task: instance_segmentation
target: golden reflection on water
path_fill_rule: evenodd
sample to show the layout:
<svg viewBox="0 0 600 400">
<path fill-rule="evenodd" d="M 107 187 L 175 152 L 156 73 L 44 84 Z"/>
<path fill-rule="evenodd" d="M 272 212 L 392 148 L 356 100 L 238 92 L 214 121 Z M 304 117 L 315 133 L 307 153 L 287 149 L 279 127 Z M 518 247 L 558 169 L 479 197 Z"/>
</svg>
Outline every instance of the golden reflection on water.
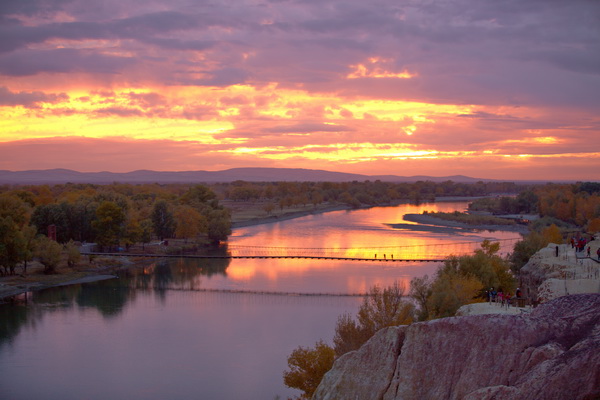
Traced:
<svg viewBox="0 0 600 400">
<path fill-rule="evenodd" d="M 395 224 L 408 224 L 402 217 L 408 213 L 420 213 L 425 210 L 446 212 L 466 209 L 467 202 L 435 203 L 416 206 L 381 207 L 350 212 L 342 211 L 306 217 L 272 224 L 236 229 L 228 245 L 228 250 L 232 256 L 267 257 L 263 259 L 233 259 L 227 270 L 227 280 L 245 287 L 259 287 L 267 290 L 304 292 L 309 291 L 364 293 L 374 284 L 387 285 L 397 281 L 408 286 L 411 277 L 434 273 L 440 263 L 399 261 L 404 260 L 442 260 L 451 255 L 472 254 L 480 245 L 484 238 L 499 240 L 504 254 L 511 250 L 519 235 L 513 232 L 481 232 L 424 228 L 418 224 L 400 229 L 394 229 Z M 325 259 L 273 259 L 268 257 L 323 257 Z M 342 259 L 362 259 L 362 261 L 351 261 Z M 213 280 L 212 285 L 220 285 Z"/>
</svg>

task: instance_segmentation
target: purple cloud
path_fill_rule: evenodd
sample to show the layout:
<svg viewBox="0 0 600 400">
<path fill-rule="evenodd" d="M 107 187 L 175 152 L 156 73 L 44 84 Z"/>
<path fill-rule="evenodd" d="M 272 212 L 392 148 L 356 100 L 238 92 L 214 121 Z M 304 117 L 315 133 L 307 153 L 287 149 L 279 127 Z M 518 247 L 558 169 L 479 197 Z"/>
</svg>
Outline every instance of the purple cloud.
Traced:
<svg viewBox="0 0 600 400">
<path fill-rule="evenodd" d="M 54 94 L 48 94 L 38 91 L 26 92 L 28 91 L 13 92 L 5 87 L 0 87 L 0 106 L 17 106 L 19 105 L 28 108 L 39 108 L 41 103 L 57 103 L 62 101 L 66 101 L 70 98 L 66 93 Z"/>
</svg>

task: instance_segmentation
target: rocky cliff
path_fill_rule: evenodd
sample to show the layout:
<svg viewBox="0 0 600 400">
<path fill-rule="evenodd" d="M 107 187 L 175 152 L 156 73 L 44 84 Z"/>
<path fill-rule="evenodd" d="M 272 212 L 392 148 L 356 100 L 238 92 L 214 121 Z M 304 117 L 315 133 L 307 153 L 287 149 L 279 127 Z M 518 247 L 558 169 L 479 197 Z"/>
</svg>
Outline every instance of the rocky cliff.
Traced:
<svg viewBox="0 0 600 400">
<path fill-rule="evenodd" d="M 583 294 L 561 297 L 522 315 L 477 315 L 448 318 L 402 326 L 387 328 L 379 332 L 358 350 L 340 357 L 318 387 L 313 399 L 472 399 L 600 399 L 600 294 Z"/>
<path fill-rule="evenodd" d="M 569 245 L 565 244 L 549 244 L 546 248 L 542 249 L 532 256 L 528 262 L 520 271 L 519 280 L 524 293 L 529 299 L 544 302 L 565 295 L 587 293 L 600 293 L 600 265 L 597 260 L 587 257 L 585 252 L 578 252 Z M 591 253 L 595 255 L 600 245 L 598 239 L 589 243 Z"/>
</svg>

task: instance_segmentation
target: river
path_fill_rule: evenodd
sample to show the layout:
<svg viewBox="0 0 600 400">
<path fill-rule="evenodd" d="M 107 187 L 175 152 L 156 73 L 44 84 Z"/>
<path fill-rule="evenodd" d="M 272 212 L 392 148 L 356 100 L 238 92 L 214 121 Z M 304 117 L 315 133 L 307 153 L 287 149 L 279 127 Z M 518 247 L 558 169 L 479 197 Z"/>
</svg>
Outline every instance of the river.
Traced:
<svg viewBox="0 0 600 400">
<path fill-rule="evenodd" d="M 421 259 L 473 251 L 484 238 L 501 240 L 503 253 L 509 251 L 518 234 L 509 232 L 469 231 L 422 229 L 394 229 L 390 224 L 403 223 L 403 214 L 425 211 L 463 211 L 468 202 L 451 202 L 332 212 L 269 224 L 235 229 L 225 250 L 233 255 L 275 256 L 288 255 L 365 258 L 371 261 L 353 261 L 330 259 L 220 259 L 202 260 L 180 259 L 158 260 L 139 267 L 123 270 L 118 279 L 44 290 L 28 294 L 26 304 L 0 305 L 0 395 L 2 399 L 90 400 L 119 399 L 284 399 L 301 393 L 283 385 L 282 374 L 287 366 L 287 357 L 297 346 L 313 346 L 320 338 L 331 344 L 337 317 L 343 313 L 356 313 L 363 297 L 348 295 L 364 293 L 375 284 L 384 286 L 399 282 L 407 286 L 412 277 L 433 274 L 440 263 L 396 261 L 400 259 Z"/>
</svg>

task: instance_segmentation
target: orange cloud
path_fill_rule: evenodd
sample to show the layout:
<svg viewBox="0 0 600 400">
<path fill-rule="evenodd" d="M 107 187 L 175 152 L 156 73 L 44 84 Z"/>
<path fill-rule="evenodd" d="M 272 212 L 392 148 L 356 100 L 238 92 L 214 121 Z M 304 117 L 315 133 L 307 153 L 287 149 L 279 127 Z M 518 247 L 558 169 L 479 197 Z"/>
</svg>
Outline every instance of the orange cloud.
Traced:
<svg viewBox="0 0 600 400">
<path fill-rule="evenodd" d="M 398 72 L 391 72 L 393 69 L 392 60 L 379 58 L 380 57 L 371 57 L 367 62 L 354 65 L 350 65 L 351 72 L 345 77 L 348 79 L 373 78 L 379 79 L 382 78 L 408 79 L 416 77 L 418 75 L 405 70 Z"/>
</svg>

